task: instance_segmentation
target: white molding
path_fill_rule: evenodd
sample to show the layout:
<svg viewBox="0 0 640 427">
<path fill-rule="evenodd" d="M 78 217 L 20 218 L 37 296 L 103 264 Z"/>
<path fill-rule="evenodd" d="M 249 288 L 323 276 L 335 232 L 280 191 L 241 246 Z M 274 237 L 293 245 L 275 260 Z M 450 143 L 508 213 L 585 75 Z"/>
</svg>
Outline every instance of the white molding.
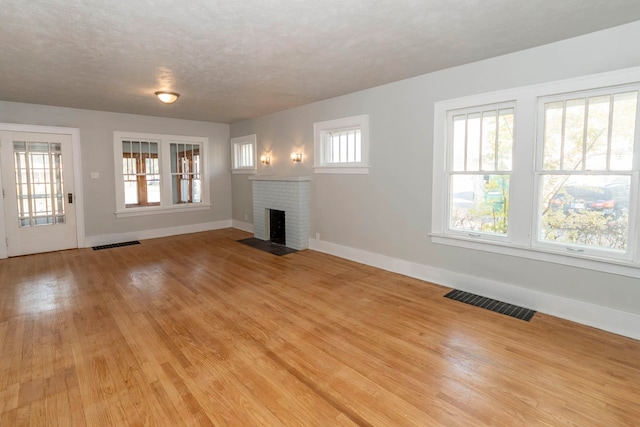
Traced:
<svg viewBox="0 0 640 427">
<path fill-rule="evenodd" d="M 101 245 L 117 243 L 135 240 L 143 240 L 185 234 L 215 230 L 227 228 L 232 228 L 232 220 L 221 220 L 212 222 L 184 225 L 157 229 L 143 230 L 114 234 L 91 236 L 85 238 L 85 247 L 91 247 Z"/>
<path fill-rule="evenodd" d="M 210 204 L 193 203 L 184 203 L 186 204 L 173 205 L 165 207 L 158 206 L 138 208 L 128 208 L 131 210 L 117 211 L 115 213 L 116 217 L 120 218 L 153 215 L 164 214 L 171 214 L 179 212 L 188 212 L 210 210 L 211 206 Z"/>
<path fill-rule="evenodd" d="M 332 166 L 313 166 L 314 173 L 322 174 L 369 174 L 369 166 L 350 166 L 346 167 Z"/>
<path fill-rule="evenodd" d="M 247 178 L 250 180 L 253 181 L 288 181 L 297 182 L 310 181 L 312 177 L 308 176 L 292 176 L 270 175 L 258 175 Z"/>
<path fill-rule="evenodd" d="M 237 220 L 233 219 L 235 220 L 232 220 L 232 227 L 237 229 L 251 233 L 253 233 L 254 229 L 253 223 L 249 223 Z"/>
<path fill-rule="evenodd" d="M 568 298 L 519 287 L 496 281 L 484 279 L 430 266 L 419 264 L 329 242 L 309 238 L 309 249 L 329 254 L 443 286 L 459 289 L 520 306 L 526 307 L 547 314 L 579 323 L 613 333 L 640 340 L 640 315 Z"/>
</svg>

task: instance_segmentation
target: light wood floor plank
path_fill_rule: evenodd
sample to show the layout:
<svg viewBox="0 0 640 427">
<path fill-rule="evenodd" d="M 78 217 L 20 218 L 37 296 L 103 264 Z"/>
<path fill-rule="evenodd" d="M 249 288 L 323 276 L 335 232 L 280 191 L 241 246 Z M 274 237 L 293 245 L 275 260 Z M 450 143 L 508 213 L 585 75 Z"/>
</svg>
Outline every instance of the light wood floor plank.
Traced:
<svg viewBox="0 0 640 427">
<path fill-rule="evenodd" d="M 308 250 L 279 257 L 236 243 L 249 234 L 231 229 L 143 241 L 140 245 L 97 251 L 82 249 L 0 260 L 0 425 L 103 426 L 119 425 L 162 426 L 293 426 L 372 426 L 539 425 L 640 426 L 640 342 L 538 313 L 529 323 L 442 298 L 449 289 Z"/>
</svg>

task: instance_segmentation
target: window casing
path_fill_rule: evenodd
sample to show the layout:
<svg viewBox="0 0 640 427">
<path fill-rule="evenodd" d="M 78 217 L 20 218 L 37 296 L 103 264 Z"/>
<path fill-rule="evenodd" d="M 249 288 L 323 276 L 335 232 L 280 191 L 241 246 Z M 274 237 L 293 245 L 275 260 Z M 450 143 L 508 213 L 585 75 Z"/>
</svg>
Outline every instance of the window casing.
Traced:
<svg viewBox="0 0 640 427">
<path fill-rule="evenodd" d="M 640 68 L 621 71 L 439 102 L 435 104 L 433 189 L 431 240 L 437 243 L 541 260 L 636 277 L 640 277 L 640 228 L 637 224 L 640 164 L 640 148 L 638 126 L 639 117 Z M 497 174 L 509 178 L 507 197 L 500 197 L 498 201 L 508 203 L 506 233 L 483 230 L 476 224 L 460 227 L 451 221 L 455 218 L 453 207 L 466 204 L 470 208 L 473 194 L 456 189 L 456 178 L 482 175 L 485 180 Z M 458 129 L 469 125 L 469 117 L 476 118 L 488 111 L 499 111 L 513 107 L 513 140 L 511 170 L 499 170 L 495 163 L 487 169 L 481 159 L 484 146 L 461 149 L 464 139 L 455 140 L 455 117 L 459 118 Z M 494 211 L 476 211 L 484 224 L 492 225 Z M 479 183 L 475 193 L 485 197 L 487 189 Z"/>
<path fill-rule="evenodd" d="M 369 115 L 360 115 L 346 118 L 314 123 L 314 173 L 342 173 L 363 174 L 368 173 L 369 163 Z"/>
<path fill-rule="evenodd" d="M 255 134 L 234 138 L 231 139 L 232 164 L 232 173 L 255 173 L 257 169 L 257 136 Z"/>
<path fill-rule="evenodd" d="M 117 206 L 115 215 L 122 217 L 166 213 L 178 211 L 210 209 L 206 180 L 206 157 L 208 138 L 125 132 L 116 131 L 114 135 L 114 155 L 116 195 Z"/>
</svg>

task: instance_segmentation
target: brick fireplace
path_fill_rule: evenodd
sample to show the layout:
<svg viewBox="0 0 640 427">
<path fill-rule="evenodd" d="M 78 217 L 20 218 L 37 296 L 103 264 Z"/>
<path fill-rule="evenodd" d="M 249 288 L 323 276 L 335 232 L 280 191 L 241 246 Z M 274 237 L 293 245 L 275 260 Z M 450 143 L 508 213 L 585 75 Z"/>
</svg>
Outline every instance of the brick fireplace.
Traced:
<svg viewBox="0 0 640 427">
<path fill-rule="evenodd" d="M 254 236 L 262 240 L 270 240 L 270 210 L 285 211 L 285 232 L 286 240 L 285 245 L 290 248 L 300 250 L 308 247 L 309 232 L 310 194 L 310 177 L 276 176 L 253 176 L 249 178 L 252 182 L 253 200 Z"/>
</svg>

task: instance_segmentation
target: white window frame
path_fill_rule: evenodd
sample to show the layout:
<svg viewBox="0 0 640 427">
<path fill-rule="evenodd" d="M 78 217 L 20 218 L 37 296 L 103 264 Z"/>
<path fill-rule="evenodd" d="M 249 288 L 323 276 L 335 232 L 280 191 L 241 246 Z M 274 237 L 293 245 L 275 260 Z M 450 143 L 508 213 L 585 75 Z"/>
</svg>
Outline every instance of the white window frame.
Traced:
<svg viewBox="0 0 640 427">
<path fill-rule="evenodd" d="M 209 139 L 205 137 L 200 137 L 158 134 L 120 131 L 114 131 L 114 159 L 116 202 L 116 217 L 120 218 L 180 212 L 197 211 L 210 209 L 208 161 L 208 151 Z M 158 153 L 160 168 L 160 206 L 127 207 L 125 205 L 124 184 L 124 178 L 122 168 L 122 142 L 131 140 L 158 142 Z M 170 150 L 171 144 L 181 144 L 179 143 L 195 144 L 200 146 L 202 184 L 201 189 L 202 193 L 201 202 L 197 203 L 189 203 L 173 204 L 172 193 Z"/>
<path fill-rule="evenodd" d="M 342 174 L 369 174 L 369 159 L 370 136 L 369 134 L 369 116 L 365 114 L 356 116 L 314 123 L 314 172 L 319 173 Z M 328 160 L 328 154 L 329 135 L 333 132 L 350 131 L 353 130 L 360 130 L 361 134 L 361 162 L 330 163 Z"/>
<path fill-rule="evenodd" d="M 608 257 L 603 250 L 572 251 L 569 245 L 546 244 L 538 241 L 536 233 L 538 228 L 537 207 L 539 194 L 537 162 L 541 159 L 541 147 L 537 137 L 540 125 L 539 107 L 541 98 L 575 92 L 597 91 L 602 88 L 638 84 L 640 80 L 640 67 L 577 78 L 448 100 L 435 103 L 434 118 L 432 204 L 431 241 L 436 243 L 556 263 L 640 278 L 640 228 L 629 224 L 629 256 L 625 258 Z M 447 231 L 449 183 L 445 180 L 448 143 L 447 113 L 451 111 L 470 107 L 497 104 L 512 101 L 516 106 L 514 122 L 513 174 L 510 187 L 511 195 L 508 237 L 502 241 L 489 238 L 482 234 L 464 235 Z M 632 188 L 638 188 L 640 168 L 640 123 L 636 123 L 635 154 L 632 177 Z M 631 194 L 630 211 L 638 214 L 640 207 L 637 194 Z"/>
<path fill-rule="evenodd" d="M 452 126 L 454 117 L 460 115 L 466 115 L 476 113 L 482 113 L 488 110 L 495 110 L 514 109 L 514 121 L 517 114 L 516 106 L 514 102 L 502 102 L 451 110 L 447 111 L 447 138 L 453 135 Z M 499 242 L 507 242 L 512 228 L 509 221 L 507 234 L 499 234 L 481 231 L 475 231 L 456 229 L 450 228 L 450 220 L 449 216 L 451 211 L 451 197 L 447 197 L 446 224 L 446 233 L 455 236 L 478 238 L 478 237 Z M 447 140 L 447 162 L 445 165 L 445 171 L 447 190 L 447 194 L 449 194 L 452 176 L 457 175 L 463 175 L 467 172 L 474 175 L 486 174 L 487 175 L 507 175 L 511 178 L 513 174 L 513 165 L 510 171 L 493 170 L 493 171 L 482 170 L 476 171 L 455 171 L 453 167 L 453 143 Z M 509 194 L 510 201 L 512 192 L 510 187 Z"/>
<path fill-rule="evenodd" d="M 253 134 L 234 138 L 231 138 L 231 150 L 232 174 L 255 174 L 257 170 L 257 134 Z M 240 166 L 240 154 L 242 147 L 247 145 L 252 146 L 252 165 Z"/>
</svg>

